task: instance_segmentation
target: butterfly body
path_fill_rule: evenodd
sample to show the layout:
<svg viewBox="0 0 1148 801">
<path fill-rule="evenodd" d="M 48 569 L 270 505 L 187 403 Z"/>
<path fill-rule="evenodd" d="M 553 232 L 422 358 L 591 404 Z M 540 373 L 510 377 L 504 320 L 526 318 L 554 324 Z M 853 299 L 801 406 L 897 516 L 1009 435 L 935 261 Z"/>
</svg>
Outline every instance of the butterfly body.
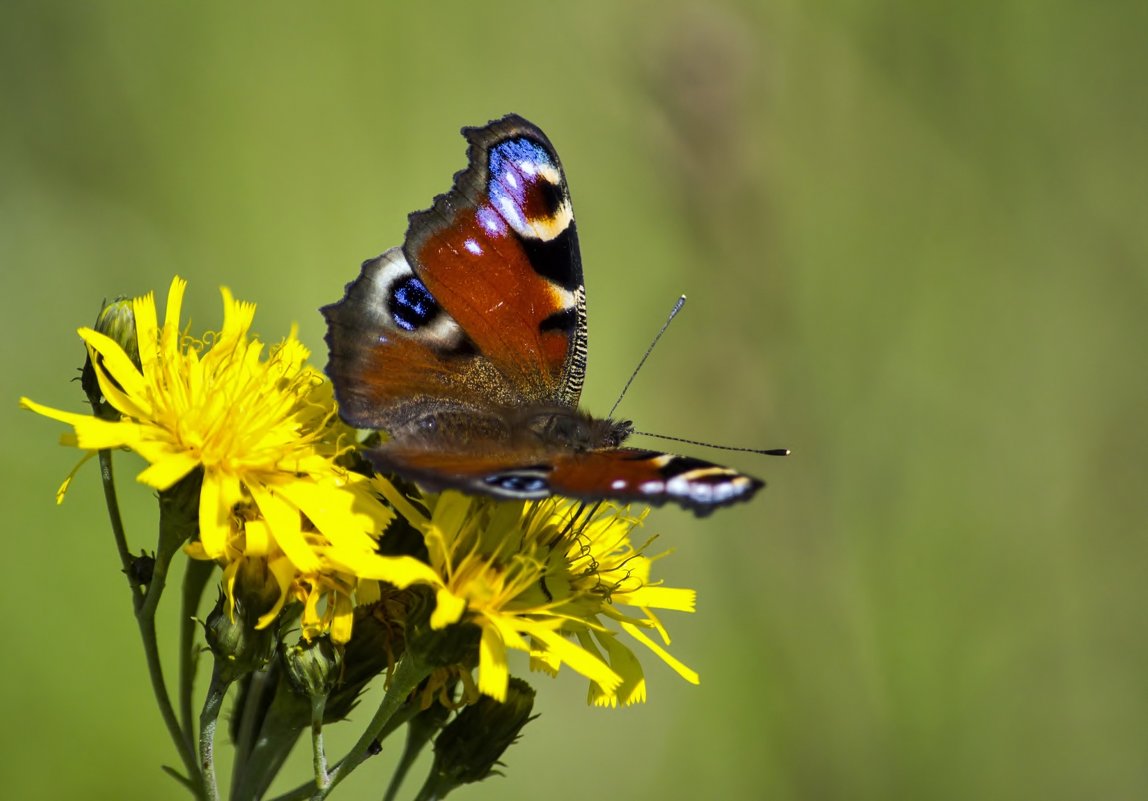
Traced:
<svg viewBox="0 0 1148 801">
<path fill-rule="evenodd" d="M 404 245 L 366 262 L 341 301 L 324 308 L 330 357 L 328 367 L 342 416 L 352 426 L 387 431 L 389 440 L 367 454 L 378 470 L 409 478 L 432 490 L 453 489 L 508 498 L 539 498 L 554 494 L 593 500 L 608 498 L 657 504 L 671 500 L 702 515 L 729 502 L 747 499 L 763 485 L 758 479 L 698 459 L 621 446 L 632 432 L 631 423 L 593 417 L 577 408 L 586 368 L 587 335 L 584 285 L 577 235 L 566 179 L 554 148 L 539 128 L 512 114 L 481 128 L 463 129 L 470 146 L 468 167 L 455 175 L 452 190 L 435 198 L 431 208 L 411 215 Z"/>
</svg>

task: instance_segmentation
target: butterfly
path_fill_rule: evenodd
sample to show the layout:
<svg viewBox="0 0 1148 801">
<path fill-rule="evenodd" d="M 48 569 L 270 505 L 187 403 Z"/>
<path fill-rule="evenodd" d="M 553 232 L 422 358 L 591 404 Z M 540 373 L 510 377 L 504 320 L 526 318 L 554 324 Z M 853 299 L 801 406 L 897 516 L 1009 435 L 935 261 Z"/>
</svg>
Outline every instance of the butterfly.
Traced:
<svg viewBox="0 0 1148 801">
<path fill-rule="evenodd" d="M 403 477 L 433 491 L 451 489 L 509 499 L 536 499 L 556 495 L 592 501 L 608 499 L 657 505 L 672 501 L 702 516 L 715 508 L 751 498 L 764 484 L 759 479 L 699 459 L 622 445 L 634 430 L 630 421 L 594 418 L 578 408 L 587 363 L 587 327 L 584 279 L 569 189 L 555 149 L 541 129 L 515 114 L 479 127 L 464 128 L 469 164 L 455 175 L 451 190 L 434 198 L 431 208 L 410 214 L 404 244 L 365 262 L 341 301 L 321 308 L 328 326 L 329 373 L 342 419 L 355 428 L 384 430 L 390 438 L 366 454 L 378 472 Z"/>
</svg>

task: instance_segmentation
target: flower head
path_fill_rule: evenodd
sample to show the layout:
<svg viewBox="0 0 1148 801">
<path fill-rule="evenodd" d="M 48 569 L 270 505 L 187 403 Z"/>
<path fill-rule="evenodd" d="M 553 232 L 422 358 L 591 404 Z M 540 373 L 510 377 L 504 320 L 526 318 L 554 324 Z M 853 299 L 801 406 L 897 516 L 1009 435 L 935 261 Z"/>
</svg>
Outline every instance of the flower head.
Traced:
<svg viewBox="0 0 1148 801">
<path fill-rule="evenodd" d="M 536 502 L 497 501 L 446 492 L 432 499 L 428 515 L 399 496 L 392 487 L 379 485 L 382 492 L 403 517 L 424 533 L 431 566 L 440 579 L 431 626 L 439 629 L 460 621 L 480 627 L 478 689 L 496 700 L 505 700 L 509 678 L 508 649 L 529 653 L 532 667 L 554 674 L 564 664 L 590 679 L 590 701 L 597 705 L 627 704 L 645 700 L 645 679 L 638 659 L 619 635 L 623 633 L 651 650 L 687 680 L 696 683 L 698 677 L 644 632 L 652 629 L 668 644 L 668 636 L 652 610 L 656 608 L 693 612 L 695 592 L 658 586 L 649 578 L 652 560 L 630 542 L 630 532 L 644 518 L 605 502 L 587 510 L 584 504 L 556 497 Z"/>
<path fill-rule="evenodd" d="M 199 540 L 189 548 L 192 555 L 225 564 L 224 586 L 233 609 L 240 592 L 267 598 L 259 623 L 266 626 L 292 596 L 304 603 L 304 634 L 310 636 L 329 629 L 337 642 L 349 638 L 356 565 L 369 564 L 373 573 L 401 587 L 428 574 L 414 559 L 389 559 L 376 555 L 377 537 L 394 514 L 376 496 L 367 478 L 342 467 L 338 457 L 352 446 L 351 433 L 338 419 L 329 382 L 306 363 L 309 353 L 293 332 L 271 349 L 249 334 L 255 308 L 223 290 L 224 318 L 221 330 L 195 340 L 179 324 L 185 282 L 177 277 L 171 284 L 164 321 L 160 325 L 152 293 L 132 300 L 137 350 L 91 328 L 80 328 L 105 406 L 114 409 L 113 419 L 52 409 L 23 397 L 23 407 L 73 426 L 74 433 L 63 441 L 88 451 L 127 447 L 150 463 L 136 478 L 156 490 L 167 490 L 194 471 L 203 471 L 198 510 Z"/>
</svg>

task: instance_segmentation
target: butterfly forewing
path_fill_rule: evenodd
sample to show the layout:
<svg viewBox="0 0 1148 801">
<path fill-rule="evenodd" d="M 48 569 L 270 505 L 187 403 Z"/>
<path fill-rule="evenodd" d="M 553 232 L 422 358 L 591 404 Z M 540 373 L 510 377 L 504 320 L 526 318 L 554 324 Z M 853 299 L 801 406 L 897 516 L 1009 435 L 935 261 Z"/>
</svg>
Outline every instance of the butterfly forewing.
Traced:
<svg viewBox="0 0 1148 801">
<path fill-rule="evenodd" d="M 478 350 L 488 358 L 517 391 L 523 402 L 558 402 L 576 407 L 585 370 L 586 336 L 584 289 L 578 241 L 568 188 L 557 154 L 542 131 L 513 115 L 483 128 L 463 129 L 469 143 L 470 166 L 456 175 L 452 191 L 437 197 L 430 209 L 411 215 L 404 251 L 416 275 L 443 307 L 447 308 Z"/>
</svg>

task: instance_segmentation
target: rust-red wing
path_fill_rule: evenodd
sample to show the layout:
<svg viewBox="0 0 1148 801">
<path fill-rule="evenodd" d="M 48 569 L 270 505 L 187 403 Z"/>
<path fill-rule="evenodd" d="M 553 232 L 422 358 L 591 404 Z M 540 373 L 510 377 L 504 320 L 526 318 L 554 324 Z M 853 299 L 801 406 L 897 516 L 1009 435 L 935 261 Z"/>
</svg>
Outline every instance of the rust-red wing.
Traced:
<svg viewBox="0 0 1148 801">
<path fill-rule="evenodd" d="M 576 407 L 585 370 L 586 338 L 584 287 L 577 235 L 567 184 L 558 156 L 545 134 L 525 119 L 512 115 L 479 128 L 467 128 L 469 167 L 456 174 L 451 191 L 436 198 L 431 208 L 411 215 L 404 248 L 408 263 L 429 292 L 460 327 L 477 352 L 488 360 L 525 402 L 556 402 Z"/>
<path fill-rule="evenodd" d="M 355 427 L 389 430 L 418 414 L 420 407 L 445 401 L 455 406 L 485 407 L 494 402 L 511 403 L 518 393 L 482 354 L 478 353 L 459 326 L 427 296 L 420 295 L 420 285 L 399 248 L 393 248 L 381 256 L 364 263 L 360 276 L 348 286 L 344 299 L 321 310 L 329 324 L 326 339 L 329 349 L 327 372 L 332 381 L 342 418 Z"/>
<path fill-rule="evenodd" d="M 413 419 L 419 406 L 482 409 L 542 404 L 577 407 L 585 370 L 586 336 L 584 290 L 576 230 L 565 178 L 553 147 L 542 131 L 519 117 L 510 116 L 481 128 L 467 128 L 469 166 L 456 174 L 452 190 L 436 198 L 431 208 L 411 215 L 405 243 L 364 264 L 359 278 L 348 285 L 344 299 L 322 309 L 328 323 L 329 368 L 343 419 L 358 427 L 390 430 Z"/>
<path fill-rule="evenodd" d="M 402 475 L 433 491 L 451 489 L 503 498 L 534 499 L 555 495 L 590 500 L 607 500 L 652 504 L 675 503 L 702 516 L 719 507 L 749 499 L 765 484 L 753 477 L 699 459 L 640 449 L 620 448 L 584 452 L 504 449 L 496 443 L 466 451 L 444 452 L 414 448 L 393 442 L 367 454 L 380 472 Z"/>
</svg>

